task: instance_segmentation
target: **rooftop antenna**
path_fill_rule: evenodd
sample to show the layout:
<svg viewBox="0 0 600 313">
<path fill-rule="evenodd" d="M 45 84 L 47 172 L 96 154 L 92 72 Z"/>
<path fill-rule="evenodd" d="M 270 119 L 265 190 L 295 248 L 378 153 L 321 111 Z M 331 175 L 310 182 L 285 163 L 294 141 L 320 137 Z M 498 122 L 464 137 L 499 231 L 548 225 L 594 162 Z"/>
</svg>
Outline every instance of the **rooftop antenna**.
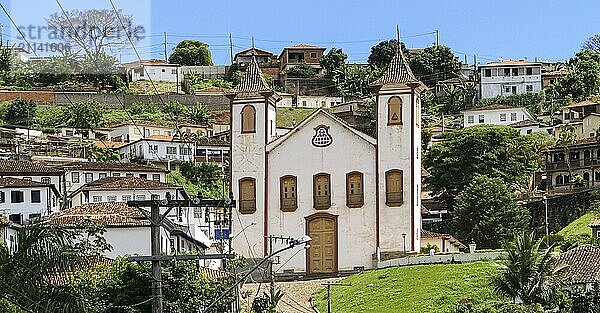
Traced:
<svg viewBox="0 0 600 313">
<path fill-rule="evenodd" d="M 396 29 L 397 43 L 397 49 L 399 50 L 401 49 L 400 34 L 399 25 L 396 25 Z"/>
<path fill-rule="evenodd" d="M 253 50 L 255 47 L 255 43 L 253 35 L 251 38 L 252 46 Z"/>
</svg>

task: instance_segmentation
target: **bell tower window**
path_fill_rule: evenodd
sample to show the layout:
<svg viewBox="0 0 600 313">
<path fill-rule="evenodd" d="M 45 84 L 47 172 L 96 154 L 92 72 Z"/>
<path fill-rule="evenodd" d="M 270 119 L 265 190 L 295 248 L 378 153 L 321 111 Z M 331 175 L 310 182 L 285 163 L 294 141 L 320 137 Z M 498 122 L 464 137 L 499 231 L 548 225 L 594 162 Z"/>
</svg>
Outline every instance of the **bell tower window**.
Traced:
<svg viewBox="0 0 600 313">
<path fill-rule="evenodd" d="M 393 169 L 395 170 L 390 170 L 385 173 L 386 189 L 386 204 L 391 207 L 400 207 L 403 203 L 403 171 Z"/>
<path fill-rule="evenodd" d="M 395 96 L 392 96 L 388 101 L 388 125 L 401 125 L 402 123 L 402 101 L 399 97 Z"/>
<path fill-rule="evenodd" d="M 239 212 L 242 214 L 253 214 L 256 210 L 256 179 L 247 177 L 240 179 L 239 184 Z"/>
<path fill-rule="evenodd" d="M 247 105 L 242 108 L 241 115 L 241 132 L 244 133 L 255 133 L 256 131 L 256 111 L 254 107 L 250 105 Z"/>
</svg>

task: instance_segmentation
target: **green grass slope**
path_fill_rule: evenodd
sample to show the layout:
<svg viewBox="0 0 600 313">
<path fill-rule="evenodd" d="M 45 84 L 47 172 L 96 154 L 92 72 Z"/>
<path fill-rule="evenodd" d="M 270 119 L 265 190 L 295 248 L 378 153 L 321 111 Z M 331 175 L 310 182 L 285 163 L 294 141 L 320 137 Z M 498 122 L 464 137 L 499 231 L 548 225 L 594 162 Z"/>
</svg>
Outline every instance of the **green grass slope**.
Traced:
<svg viewBox="0 0 600 313">
<path fill-rule="evenodd" d="M 276 109 L 277 116 L 276 127 L 292 127 L 298 124 L 302 121 L 309 115 L 315 111 L 315 109 L 305 108 L 293 108 L 281 107 Z"/>
<path fill-rule="evenodd" d="M 588 226 L 593 218 L 600 217 L 600 211 L 591 211 L 577 219 L 558 232 L 558 235 L 562 236 L 566 239 L 578 236 L 579 235 L 591 235 L 591 230 Z"/>
<path fill-rule="evenodd" d="M 399 312 L 408 313 L 437 312 L 441 313 L 452 312 L 459 300 L 468 299 L 475 304 L 493 300 L 501 300 L 501 297 L 494 293 L 491 284 L 491 277 L 499 272 L 491 261 L 481 261 L 472 263 L 454 264 L 442 264 L 399 267 L 370 271 L 350 276 L 342 280 L 343 283 L 351 283 L 352 287 L 332 287 L 332 311 L 349 313 L 356 312 Z M 324 288 L 313 295 L 313 300 L 321 312 L 327 312 L 327 293 Z"/>
</svg>

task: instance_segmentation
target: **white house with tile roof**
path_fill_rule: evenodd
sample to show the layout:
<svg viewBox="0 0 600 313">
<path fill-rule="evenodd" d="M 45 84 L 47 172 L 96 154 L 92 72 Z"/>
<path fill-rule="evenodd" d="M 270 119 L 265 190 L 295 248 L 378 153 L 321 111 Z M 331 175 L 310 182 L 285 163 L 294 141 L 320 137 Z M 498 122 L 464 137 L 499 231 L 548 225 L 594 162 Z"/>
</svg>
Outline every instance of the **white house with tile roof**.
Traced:
<svg viewBox="0 0 600 313">
<path fill-rule="evenodd" d="M 7 177 L 17 178 L 39 182 L 45 184 L 52 184 L 61 194 L 65 194 L 65 170 L 59 167 L 50 166 L 47 164 L 40 162 L 25 161 L 1 160 L 0 163 L 0 178 Z"/>
<path fill-rule="evenodd" d="M 0 215 L 0 243 L 4 243 L 8 249 L 9 253 L 13 253 L 17 251 L 19 235 L 18 237 L 19 229 L 23 226 L 12 221 L 5 215 Z"/>
<path fill-rule="evenodd" d="M 231 100 L 231 189 L 238 203 L 232 218 L 232 234 L 239 233 L 232 242 L 233 250 L 248 258 L 261 258 L 269 252 L 269 235 L 297 236 L 308 235 L 313 239 L 306 252 L 294 250 L 283 252 L 279 257 L 286 262 L 277 271 L 304 273 L 328 273 L 373 268 L 378 260 L 396 257 L 420 250 L 421 218 L 420 197 L 421 143 L 420 96 L 426 87 L 415 78 L 399 49 L 387 71 L 373 86 L 377 92 L 377 118 L 378 140 L 354 129 L 340 119 L 322 109 L 317 110 L 283 136 L 277 139 L 275 129 L 277 96 L 267 85 L 256 62 L 251 62 L 239 85 L 228 95 Z M 273 249 L 281 247 L 279 242 Z"/>
<path fill-rule="evenodd" d="M 61 196 L 57 188 L 52 183 L 42 183 L 28 179 L 24 179 L 9 177 L 2 177 L 0 180 L 0 215 L 19 215 L 21 223 L 32 219 L 51 214 L 59 210 Z"/>
<path fill-rule="evenodd" d="M 104 226 L 106 231 L 103 235 L 107 242 L 112 246 L 111 250 L 105 253 L 105 257 L 114 258 L 123 255 L 151 255 L 150 222 L 144 214 L 139 209 L 120 202 L 103 202 L 99 203 L 92 203 L 67 209 L 48 217 L 49 223 L 67 228 L 77 228 L 86 221 L 91 221 Z M 161 242 L 161 252 L 165 254 L 180 253 L 186 251 L 200 250 L 208 248 L 205 244 L 188 236 L 184 226 L 173 223 L 166 219 L 161 226 L 160 234 Z"/>
<path fill-rule="evenodd" d="M 515 107 L 507 105 L 497 104 L 490 105 L 476 108 L 461 111 L 464 119 L 464 127 L 467 127 L 479 125 L 508 125 L 527 120 L 536 120 L 524 107 Z"/>
</svg>

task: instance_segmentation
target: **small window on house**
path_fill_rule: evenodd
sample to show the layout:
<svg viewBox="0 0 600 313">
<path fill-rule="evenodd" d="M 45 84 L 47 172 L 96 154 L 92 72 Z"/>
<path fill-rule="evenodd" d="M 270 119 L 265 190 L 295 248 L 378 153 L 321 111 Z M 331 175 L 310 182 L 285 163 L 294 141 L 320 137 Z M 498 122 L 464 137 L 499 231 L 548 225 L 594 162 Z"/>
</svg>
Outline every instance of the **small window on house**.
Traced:
<svg viewBox="0 0 600 313">
<path fill-rule="evenodd" d="M 93 196 L 93 201 L 94 203 L 101 202 L 102 202 L 102 199 L 103 197 L 99 195 L 95 196 Z"/>
<path fill-rule="evenodd" d="M 165 69 L 161 69 L 162 72 L 164 73 L 166 70 Z"/>
<path fill-rule="evenodd" d="M 479 123 L 483 123 L 485 122 L 485 118 L 483 114 L 479 114 L 481 115 L 478 115 L 478 121 Z"/>
<path fill-rule="evenodd" d="M 99 179 L 105 178 L 107 177 L 107 173 L 99 173 L 98 175 Z"/>
<path fill-rule="evenodd" d="M 115 177 L 119 177 L 122 175 L 119 173 L 113 173 L 112 176 Z"/>
<path fill-rule="evenodd" d="M 85 183 L 89 183 L 93 181 L 93 173 L 85 173 Z"/>
<path fill-rule="evenodd" d="M 107 201 L 110 202 L 116 202 L 117 200 L 117 196 L 107 196 Z"/>
<path fill-rule="evenodd" d="M 0 192 L 0 203 L 4 203 L 6 201 L 5 196 L 5 192 L 1 191 Z"/>
<path fill-rule="evenodd" d="M 160 174 L 152 174 L 152 180 L 155 181 L 160 181 Z"/>
<path fill-rule="evenodd" d="M 533 92 L 533 85 L 526 85 L 526 92 Z"/>
<path fill-rule="evenodd" d="M 484 77 L 491 77 L 491 69 L 485 69 L 484 72 Z"/>
<path fill-rule="evenodd" d="M 193 211 L 193 217 L 196 218 L 201 219 L 202 217 L 202 208 L 198 207 L 195 207 Z"/>
<path fill-rule="evenodd" d="M 170 146 L 166 148 L 166 153 L 172 155 L 177 154 L 177 147 L 172 147 Z"/>
<path fill-rule="evenodd" d="M 132 198 L 131 195 L 124 195 L 121 197 L 123 202 L 126 202 L 131 201 Z"/>
<path fill-rule="evenodd" d="M 72 183 L 79 183 L 80 179 L 79 181 L 79 172 L 72 172 L 71 175 L 71 179 Z"/>
<path fill-rule="evenodd" d="M 42 177 L 41 179 L 41 183 L 46 184 L 50 184 L 51 182 L 51 181 L 50 177 Z"/>
<path fill-rule="evenodd" d="M 504 86 L 504 92 L 506 93 L 510 93 L 511 91 L 511 86 Z"/>
<path fill-rule="evenodd" d="M 239 210 L 241 214 L 253 214 L 256 210 L 256 180 L 253 178 L 242 178 L 239 182 Z"/>
<path fill-rule="evenodd" d="M 136 195 L 135 199 L 138 201 L 142 201 L 146 200 L 146 195 Z"/>
<path fill-rule="evenodd" d="M 254 107 L 250 105 L 247 105 L 242 109 L 241 114 L 241 132 L 244 133 L 253 133 L 257 130 L 255 130 L 256 125 L 256 111 Z"/>
<path fill-rule="evenodd" d="M 528 129 L 526 132 L 527 134 L 531 134 L 532 133 L 532 129 Z"/>
<path fill-rule="evenodd" d="M 147 179 L 147 174 L 139 174 L 139 177 L 143 179 Z"/>
<path fill-rule="evenodd" d="M 359 172 L 351 172 L 346 175 L 346 205 L 352 208 L 361 207 L 364 203 L 363 177 L 363 174 Z"/>
<path fill-rule="evenodd" d="M 176 75 L 177 73 L 177 69 L 172 69 L 171 73 L 173 74 L 171 75 Z"/>
<path fill-rule="evenodd" d="M 11 203 L 22 203 L 24 202 L 24 198 L 23 191 L 20 191 L 15 190 L 11 191 Z"/>
<path fill-rule="evenodd" d="M 280 179 L 280 202 L 281 210 L 285 212 L 289 212 L 297 210 L 297 180 L 295 176 L 285 176 Z"/>
<path fill-rule="evenodd" d="M 511 86 L 511 92 L 512 94 L 516 94 L 517 92 L 517 86 Z"/>
<path fill-rule="evenodd" d="M 399 170 L 390 170 L 385 173 L 386 183 L 386 205 L 394 207 L 395 206 L 401 206 L 403 203 L 403 171 Z"/>
<path fill-rule="evenodd" d="M 302 104 L 305 108 L 307 106 L 307 102 L 308 101 L 304 100 L 303 99 Z"/>
<path fill-rule="evenodd" d="M 39 190 L 32 190 L 31 193 L 31 202 L 34 203 L 41 203 L 41 191 Z"/>
<path fill-rule="evenodd" d="M 402 101 L 399 97 L 393 96 L 395 97 L 391 97 L 388 101 L 388 125 L 398 125 L 402 124 Z"/>
<path fill-rule="evenodd" d="M 311 52 L 310 54 L 310 58 L 315 59 L 317 58 L 317 53 L 315 52 Z"/>
<path fill-rule="evenodd" d="M 510 76 L 510 70 L 509 68 L 505 68 L 504 71 L 504 76 Z"/>
<path fill-rule="evenodd" d="M 160 130 L 152 130 L 152 135 L 160 135 Z"/>
<path fill-rule="evenodd" d="M 518 76 L 519 74 L 518 68 L 513 68 L 512 71 L 512 76 Z"/>
<path fill-rule="evenodd" d="M 507 120 L 507 116 L 506 113 L 501 113 L 500 116 L 500 120 L 501 122 L 505 122 Z"/>
<path fill-rule="evenodd" d="M 474 122 L 474 115 L 469 115 L 467 118 L 467 123 L 469 124 L 473 124 Z"/>
<path fill-rule="evenodd" d="M 134 174 L 132 173 L 126 173 L 126 177 L 134 177 Z"/>
<path fill-rule="evenodd" d="M 315 209 L 328 209 L 331 205 L 330 175 L 325 173 L 322 173 L 314 175 L 313 180 L 313 203 Z"/>
<path fill-rule="evenodd" d="M 528 67 L 527 69 L 526 67 L 526 75 L 533 75 L 533 68 Z"/>
<path fill-rule="evenodd" d="M 510 116 L 511 121 L 516 121 L 517 119 L 517 113 L 511 113 Z"/>
<path fill-rule="evenodd" d="M 160 200 L 160 195 L 156 194 L 152 194 L 151 196 L 151 200 Z"/>
</svg>

